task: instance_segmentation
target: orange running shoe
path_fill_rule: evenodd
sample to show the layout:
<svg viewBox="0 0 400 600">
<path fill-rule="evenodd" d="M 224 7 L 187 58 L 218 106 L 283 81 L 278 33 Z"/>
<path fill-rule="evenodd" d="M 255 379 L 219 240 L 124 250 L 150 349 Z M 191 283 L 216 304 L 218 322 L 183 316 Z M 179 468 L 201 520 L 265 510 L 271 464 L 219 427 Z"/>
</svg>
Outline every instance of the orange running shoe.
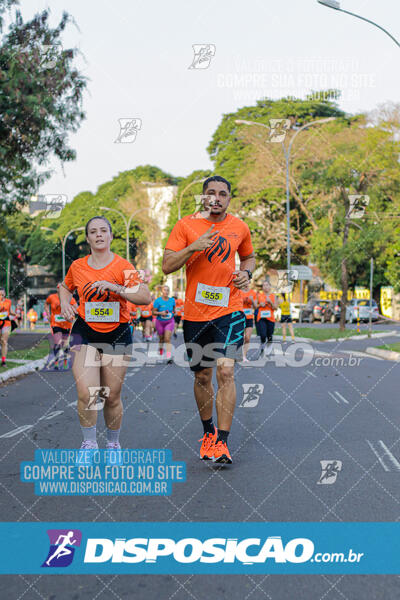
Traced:
<svg viewBox="0 0 400 600">
<path fill-rule="evenodd" d="M 213 457 L 213 461 L 220 464 L 232 464 L 232 459 L 226 443 L 221 440 L 215 444 L 214 454 Z"/>
<path fill-rule="evenodd" d="M 211 460 L 213 459 L 216 440 L 217 438 L 217 428 L 215 428 L 215 433 L 213 434 L 209 433 L 205 433 L 203 437 L 198 441 L 202 442 L 200 449 L 200 458 L 203 460 Z"/>
</svg>

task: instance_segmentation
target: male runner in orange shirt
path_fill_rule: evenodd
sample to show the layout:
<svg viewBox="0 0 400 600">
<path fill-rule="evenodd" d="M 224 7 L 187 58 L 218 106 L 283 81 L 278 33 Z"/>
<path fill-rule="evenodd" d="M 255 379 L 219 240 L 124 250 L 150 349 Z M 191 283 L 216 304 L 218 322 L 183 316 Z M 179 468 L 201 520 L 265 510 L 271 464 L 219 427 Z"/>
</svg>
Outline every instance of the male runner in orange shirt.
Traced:
<svg viewBox="0 0 400 600">
<path fill-rule="evenodd" d="M 204 432 L 199 458 L 212 460 L 218 463 L 232 463 L 226 440 L 230 431 L 236 400 L 236 391 L 234 377 L 234 360 L 241 359 L 245 321 L 241 290 L 247 288 L 255 266 L 255 261 L 249 228 L 243 221 L 226 212 L 231 198 L 231 187 L 229 182 L 221 176 L 212 176 L 203 182 L 204 211 L 184 217 L 173 228 L 165 249 L 162 268 L 164 273 L 168 274 L 178 270 L 185 264 L 187 281 L 184 310 L 185 317 L 183 329 L 191 370 L 195 373 L 194 392 Z M 216 430 L 212 420 L 214 397 L 212 382 L 212 369 L 216 361 L 218 389 L 216 399 L 216 408 L 218 421 Z M 235 272 L 235 257 L 237 251 L 240 258 L 240 270 Z M 198 349 L 193 353 L 194 346 Z"/>
</svg>

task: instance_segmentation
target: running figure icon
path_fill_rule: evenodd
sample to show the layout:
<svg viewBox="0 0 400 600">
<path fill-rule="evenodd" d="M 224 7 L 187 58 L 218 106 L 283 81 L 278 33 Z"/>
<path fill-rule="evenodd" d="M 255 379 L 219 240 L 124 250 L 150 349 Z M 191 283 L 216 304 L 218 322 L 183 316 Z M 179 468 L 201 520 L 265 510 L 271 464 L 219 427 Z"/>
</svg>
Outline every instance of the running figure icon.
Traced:
<svg viewBox="0 0 400 600">
<path fill-rule="evenodd" d="M 70 531 L 65 535 L 60 535 L 55 543 L 57 547 L 54 553 L 48 559 L 45 564 L 49 566 L 51 561 L 56 558 L 60 558 L 67 555 L 72 554 L 72 550 L 66 546 L 70 545 L 74 545 L 77 541 L 77 540 L 72 539 L 74 535 L 74 531 Z"/>
</svg>

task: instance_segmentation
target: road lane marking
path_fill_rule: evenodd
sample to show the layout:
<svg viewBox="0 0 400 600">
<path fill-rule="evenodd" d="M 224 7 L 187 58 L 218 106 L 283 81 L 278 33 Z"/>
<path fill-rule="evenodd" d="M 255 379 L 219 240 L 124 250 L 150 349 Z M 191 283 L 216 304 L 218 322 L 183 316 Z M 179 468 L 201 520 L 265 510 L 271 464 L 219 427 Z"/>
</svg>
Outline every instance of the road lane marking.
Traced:
<svg viewBox="0 0 400 600">
<path fill-rule="evenodd" d="M 332 398 L 339 404 L 340 404 L 340 402 L 332 392 L 328 391 L 328 394 L 331 395 Z"/>
<path fill-rule="evenodd" d="M 318 378 L 315 374 L 310 371 L 306 371 L 309 375 L 315 378 Z"/>
<path fill-rule="evenodd" d="M 390 451 L 387 447 L 382 440 L 379 440 L 379 443 L 384 450 L 386 454 L 389 458 L 393 465 L 396 470 L 400 471 L 400 464 L 398 461 Z"/>
<path fill-rule="evenodd" d="M 383 461 L 383 460 L 375 449 L 372 443 L 368 440 L 366 440 L 371 449 L 375 455 L 378 459 L 383 468 L 386 472 L 390 471 L 390 470 Z"/>
<path fill-rule="evenodd" d="M 63 413 L 65 411 L 60 410 L 49 413 L 47 416 L 43 416 L 38 419 L 38 421 L 43 420 L 49 420 L 56 417 L 57 416 Z"/>
<path fill-rule="evenodd" d="M 13 437 L 30 429 L 33 428 L 33 425 L 23 425 L 0 436 L 0 438 L 9 438 Z"/>
<path fill-rule="evenodd" d="M 335 392 L 339 398 L 341 398 L 344 403 L 349 404 L 349 402 L 337 391 Z"/>
</svg>

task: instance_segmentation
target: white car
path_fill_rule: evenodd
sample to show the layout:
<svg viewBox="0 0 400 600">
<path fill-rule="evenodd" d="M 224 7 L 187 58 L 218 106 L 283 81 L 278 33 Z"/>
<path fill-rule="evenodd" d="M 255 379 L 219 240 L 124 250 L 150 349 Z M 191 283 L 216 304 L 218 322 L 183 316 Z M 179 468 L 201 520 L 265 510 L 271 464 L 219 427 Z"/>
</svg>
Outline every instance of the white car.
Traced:
<svg viewBox="0 0 400 600">
<path fill-rule="evenodd" d="M 357 321 L 357 313 L 360 321 L 369 321 L 370 313 L 370 299 L 352 299 L 346 308 L 346 321 L 352 323 Z M 379 309 L 376 301 L 372 299 L 371 306 L 371 317 L 372 321 L 377 321 L 379 318 Z"/>
<path fill-rule="evenodd" d="M 291 303 L 291 312 L 292 320 L 298 322 L 300 318 L 300 314 L 301 310 L 305 305 L 306 304 L 295 303 Z"/>
</svg>

